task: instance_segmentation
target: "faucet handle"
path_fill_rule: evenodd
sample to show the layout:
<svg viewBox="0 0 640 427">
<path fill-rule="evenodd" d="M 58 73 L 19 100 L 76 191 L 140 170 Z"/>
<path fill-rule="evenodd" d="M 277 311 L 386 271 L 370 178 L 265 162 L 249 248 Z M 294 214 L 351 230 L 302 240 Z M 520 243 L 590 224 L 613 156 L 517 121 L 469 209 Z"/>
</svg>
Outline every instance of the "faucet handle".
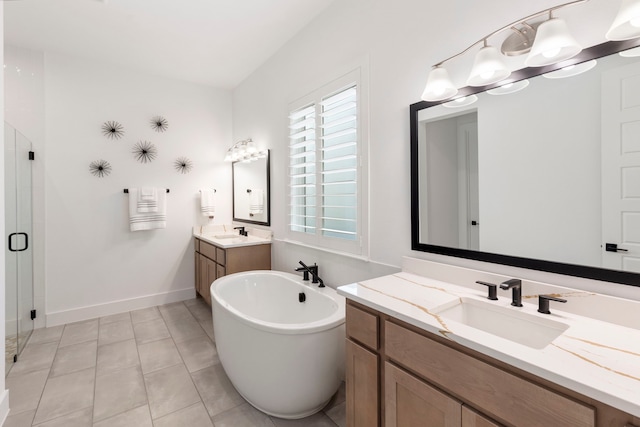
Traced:
<svg viewBox="0 0 640 427">
<path fill-rule="evenodd" d="M 545 314 L 551 314 L 550 310 L 549 309 L 549 301 L 554 301 L 564 303 L 568 302 L 566 301 L 568 300 L 548 295 L 539 295 L 539 305 L 538 312 Z"/>
<path fill-rule="evenodd" d="M 294 270 L 297 272 L 302 271 L 303 273 L 303 281 L 309 281 L 309 269 L 305 266 L 303 267 L 299 267 Z"/>
<path fill-rule="evenodd" d="M 477 284 L 480 284 L 488 287 L 488 294 L 487 299 L 492 300 L 498 300 L 497 293 L 497 285 L 495 284 L 490 283 L 482 281 L 476 281 Z"/>
</svg>

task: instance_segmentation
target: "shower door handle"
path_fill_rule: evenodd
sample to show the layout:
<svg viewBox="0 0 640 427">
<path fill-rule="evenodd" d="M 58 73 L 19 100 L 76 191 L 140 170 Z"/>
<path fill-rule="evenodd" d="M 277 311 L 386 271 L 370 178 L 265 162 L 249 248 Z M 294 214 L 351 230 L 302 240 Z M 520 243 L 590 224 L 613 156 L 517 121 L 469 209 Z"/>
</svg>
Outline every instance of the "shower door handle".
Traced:
<svg viewBox="0 0 640 427">
<path fill-rule="evenodd" d="M 8 247 L 9 251 L 16 252 L 18 252 L 27 250 L 29 245 L 28 234 L 23 232 L 18 232 L 20 233 L 13 233 L 9 234 L 8 239 Z M 18 236 L 22 234 L 25 238 L 25 244 L 24 248 L 20 249 L 14 249 L 12 245 L 12 241 L 13 241 L 12 237 L 14 236 Z"/>
</svg>

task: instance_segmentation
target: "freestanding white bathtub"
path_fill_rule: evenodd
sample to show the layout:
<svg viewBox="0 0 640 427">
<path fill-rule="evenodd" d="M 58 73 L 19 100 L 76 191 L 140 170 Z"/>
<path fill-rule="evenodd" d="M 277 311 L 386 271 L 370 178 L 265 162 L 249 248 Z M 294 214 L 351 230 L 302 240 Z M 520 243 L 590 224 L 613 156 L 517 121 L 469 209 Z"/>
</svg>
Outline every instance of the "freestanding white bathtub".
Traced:
<svg viewBox="0 0 640 427">
<path fill-rule="evenodd" d="M 338 389 L 344 376 L 345 300 L 330 287 L 320 288 L 293 274 L 274 271 L 251 271 L 222 277 L 211 284 L 212 308 L 215 340 L 221 363 L 231 381 L 240 394 L 257 409 L 276 417 L 294 419 L 308 416 L 322 409 Z"/>
</svg>

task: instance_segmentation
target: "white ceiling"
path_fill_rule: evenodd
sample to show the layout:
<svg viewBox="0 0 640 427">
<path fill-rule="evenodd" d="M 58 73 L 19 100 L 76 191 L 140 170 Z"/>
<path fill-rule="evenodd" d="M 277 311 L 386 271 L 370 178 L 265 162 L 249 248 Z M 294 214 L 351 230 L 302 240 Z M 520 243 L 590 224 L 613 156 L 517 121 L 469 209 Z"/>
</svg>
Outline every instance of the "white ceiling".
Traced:
<svg viewBox="0 0 640 427">
<path fill-rule="evenodd" d="M 48 52 L 56 52 L 128 67 L 144 72 L 227 89 L 234 88 L 278 50 L 282 45 L 324 10 L 333 0 L 17 0 L 4 2 L 4 38 L 6 44 Z"/>
</svg>

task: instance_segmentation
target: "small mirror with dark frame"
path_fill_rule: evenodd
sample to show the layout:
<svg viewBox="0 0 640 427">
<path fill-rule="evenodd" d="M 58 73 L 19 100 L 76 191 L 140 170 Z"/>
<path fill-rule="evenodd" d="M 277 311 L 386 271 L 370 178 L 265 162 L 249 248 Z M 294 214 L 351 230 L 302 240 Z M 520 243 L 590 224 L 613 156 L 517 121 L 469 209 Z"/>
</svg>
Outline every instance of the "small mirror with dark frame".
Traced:
<svg viewBox="0 0 640 427">
<path fill-rule="evenodd" d="M 233 204 L 233 221 L 269 226 L 270 224 L 270 163 L 269 159 L 270 153 L 268 149 L 266 156 L 261 158 L 249 161 L 237 161 L 232 163 L 232 182 Z"/>
<path fill-rule="evenodd" d="M 500 86 L 467 87 L 460 90 L 458 97 L 477 95 L 478 103 L 462 108 L 448 108 L 447 102 L 418 102 L 410 106 L 412 250 L 428 252 L 640 287 L 640 209 L 620 209 L 612 215 L 606 213 L 609 198 L 608 187 L 617 188 L 618 198 L 637 203 L 640 199 L 640 166 L 631 168 L 613 164 L 613 169 L 606 169 L 607 151 L 627 153 L 640 159 L 640 57 L 621 58 L 617 53 L 640 46 L 640 39 L 621 42 L 609 42 L 586 49 L 569 61 L 544 67 L 519 69 L 510 76 L 514 82 L 529 79 L 530 87 L 518 94 L 499 96 L 484 93 Z M 574 64 L 595 60 L 603 73 L 595 74 L 593 70 L 580 76 L 555 81 L 541 76 Z M 608 217 L 618 217 L 616 234 L 605 232 Z M 477 141 L 474 150 L 461 136 L 461 129 Z M 619 105 L 620 112 L 610 113 L 609 107 Z M 576 86 L 580 78 L 587 86 Z"/>
</svg>

